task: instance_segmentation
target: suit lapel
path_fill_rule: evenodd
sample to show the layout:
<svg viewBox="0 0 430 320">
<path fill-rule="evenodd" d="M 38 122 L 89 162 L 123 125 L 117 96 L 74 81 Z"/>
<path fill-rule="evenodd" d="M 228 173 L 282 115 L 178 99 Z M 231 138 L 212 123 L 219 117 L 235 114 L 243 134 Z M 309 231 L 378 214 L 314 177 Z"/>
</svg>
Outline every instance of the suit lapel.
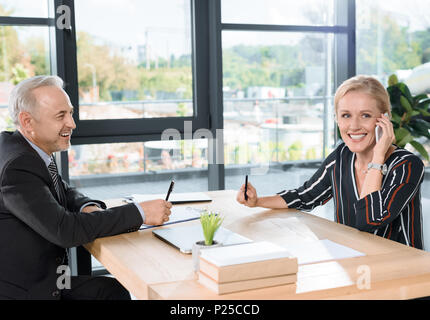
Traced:
<svg viewBox="0 0 430 320">
<path fill-rule="evenodd" d="M 52 179 L 48 169 L 45 165 L 46 169 L 42 172 L 39 173 L 43 176 L 44 181 L 46 182 L 48 186 L 50 191 L 57 201 L 64 207 L 66 207 L 66 199 L 64 187 L 61 178 L 60 174 L 59 176 L 60 180 L 60 196 L 58 196 Z M 27 141 L 17 129 L 13 134 L 24 148 L 29 152 L 30 152 L 38 157 L 43 163 L 44 165 L 45 163 L 38 153 L 37 152 Z"/>
</svg>

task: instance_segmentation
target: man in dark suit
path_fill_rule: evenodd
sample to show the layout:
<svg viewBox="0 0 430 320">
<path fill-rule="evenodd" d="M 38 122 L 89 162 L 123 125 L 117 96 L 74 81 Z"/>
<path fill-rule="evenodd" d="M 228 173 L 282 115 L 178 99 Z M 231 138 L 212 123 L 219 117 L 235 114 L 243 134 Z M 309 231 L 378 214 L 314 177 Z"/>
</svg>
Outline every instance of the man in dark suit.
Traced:
<svg viewBox="0 0 430 320">
<path fill-rule="evenodd" d="M 78 246 L 92 241 L 97 238 L 138 230 L 142 223 L 157 225 L 169 220 L 171 203 L 163 200 L 157 200 L 130 204 L 108 209 L 104 203 L 87 197 L 65 183 L 58 174 L 53 157 L 54 152 L 67 150 L 70 146 L 70 138 L 73 130 L 76 126 L 72 116 L 73 108 L 67 95 L 62 88 L 64 82 L 57 76 L 38 76 L 23 81 L 14 88 L 9 101 L 9 111 L 18 131 L 0 132 L 0 299 L 130 299 L 130 295 L 115 278 L 105 277 L 75 276 L 64 282 L 64 268 L 67 264 L 67 248 Z"/>
</svg>

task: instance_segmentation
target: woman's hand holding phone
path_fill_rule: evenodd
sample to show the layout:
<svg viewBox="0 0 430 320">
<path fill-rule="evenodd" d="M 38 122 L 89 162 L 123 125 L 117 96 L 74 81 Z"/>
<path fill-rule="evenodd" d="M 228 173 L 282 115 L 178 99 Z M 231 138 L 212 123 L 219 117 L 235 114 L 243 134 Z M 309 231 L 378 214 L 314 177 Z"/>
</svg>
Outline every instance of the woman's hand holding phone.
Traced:
<svg viewBox="0 0 430 320">
<path fill-rule="evenodd" d="M 393 142 L 395 141 L 395 137 L 394 133 L 393 126 L 389 118 L 387 113 L 380 116 L 377 120 L 375 130 L 375 134 L 376 144 L 374 148 L 374 155 L 378 156 L 382 159 L 385 159 L 385 155 L 388 150 Z"/>
</svg>

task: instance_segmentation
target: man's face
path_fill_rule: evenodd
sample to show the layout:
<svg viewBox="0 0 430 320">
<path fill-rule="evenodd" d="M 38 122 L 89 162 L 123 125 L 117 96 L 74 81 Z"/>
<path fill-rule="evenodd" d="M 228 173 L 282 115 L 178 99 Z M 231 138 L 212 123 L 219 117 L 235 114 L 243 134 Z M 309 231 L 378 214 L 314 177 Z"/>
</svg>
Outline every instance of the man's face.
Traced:
<svg viewBox="0 0 430 320">
<path fill-rule="evenodd" d="M 34 143 L 49 155 L 55 152 L 67 150 L 70 146 L 70 139 L 72 134 L 72 130 L 77 128 L 72 116 L 73 108 L 67 95 L 62 89 L 54 86 L 44 86 L 33 90 L 33 94 L 39 105 L 35 109 L 31 115 L 30 128 L 30 136 L 33 143 Z"/>
</svg>

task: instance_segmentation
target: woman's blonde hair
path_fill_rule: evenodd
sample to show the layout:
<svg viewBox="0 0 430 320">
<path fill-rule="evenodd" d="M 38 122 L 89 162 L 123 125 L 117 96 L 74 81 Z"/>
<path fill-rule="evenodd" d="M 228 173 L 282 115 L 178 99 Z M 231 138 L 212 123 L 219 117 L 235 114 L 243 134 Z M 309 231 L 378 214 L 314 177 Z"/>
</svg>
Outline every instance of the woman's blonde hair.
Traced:
<svg viewBox="0 0 430 320">
<path fill-rule="evenodd" d="M 371 97 L 376 100 L 379 109 L 381 113 L 388 113 L 390 119 L 391 117 L 391 108 L 390 99 L 387 91 L 381 83 L 376 79 L 370 76 L 363 75 L 359 75 L 346 80 L 337 88 L 334 99 L 335 114 L 337 114 L 338 106 L 340 99 L 345 96 L 348 92 L 355 91 L 361 92 L 367 94 Z"/>
</svg>

